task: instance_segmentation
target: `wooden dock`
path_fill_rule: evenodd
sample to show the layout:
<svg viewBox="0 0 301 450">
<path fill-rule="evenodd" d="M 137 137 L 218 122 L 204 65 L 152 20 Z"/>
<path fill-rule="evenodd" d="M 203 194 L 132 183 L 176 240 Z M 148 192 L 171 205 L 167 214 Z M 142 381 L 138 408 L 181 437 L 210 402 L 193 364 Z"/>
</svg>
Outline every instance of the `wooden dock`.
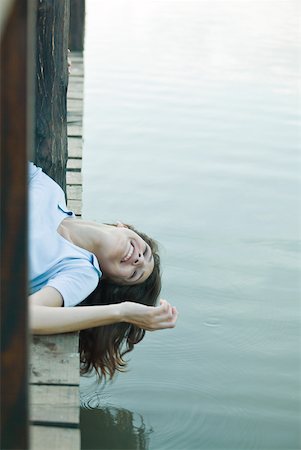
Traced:
<svg viewBox="0 0 301 450">
<path fill-rule="evenodd" d="M 78 332 L 65 334 L 46 336 L 33 336 L 30 348 L 29 381 L 30 427 L 30 450 L 80 450 L 79 412 L 80 404 L 79 392 L 80 372 L 78 346 Z M 81 216 L 82 208 L 82 175 L 81 170 L 82 166 L 83 120 L 83 87 L 84 77 L 82 52 L 71 53 L 72 66 L 69 81 L 67 106 L 68 138 L 67 191 L 67 203 L 69 208 L 74 211 L 77 216 Z"/>
<path fill-rule="evenodd" d="M 81 171 L 82 165 L 83 124 L 83 86 L 84 80 L 83 57 L 82 52 L 73 52 L 71 56 L 72 64 L 67 97 L 67 112 L 68 134 L 68 151 L 67 174 L 67 192 L 68 206 L 77 216 L 81 216 L 82 210 L 82 175 Z"/>
</svg>

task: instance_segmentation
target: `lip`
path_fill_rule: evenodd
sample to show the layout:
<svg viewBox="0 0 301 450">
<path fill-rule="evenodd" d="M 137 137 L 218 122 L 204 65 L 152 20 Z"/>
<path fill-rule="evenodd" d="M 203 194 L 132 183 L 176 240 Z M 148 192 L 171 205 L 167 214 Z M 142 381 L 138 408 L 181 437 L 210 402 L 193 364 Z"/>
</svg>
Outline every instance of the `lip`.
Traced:
<svg viewBox="0 0 301 450">
<path fill-rule="evenodd" d="M 127 250 L 121 261 L 122 263 L 129 262 L 132 260 L 133 256 L 135 253 L 135 247 L 131 240 L 128 245 Z M 130 252 L 132 248 L 132 252 L 129 258 L 127 259 L 125 259 Z"/>
<path fill-rule="evenodd" d="M 133 251 L 132 255 L 128 261 L 126 262 L 133 263 L 139 259 L 139 253 L 140 251 L 136 241 L 131 241 L 131 243 L 133 247 Z"/>
</svg>

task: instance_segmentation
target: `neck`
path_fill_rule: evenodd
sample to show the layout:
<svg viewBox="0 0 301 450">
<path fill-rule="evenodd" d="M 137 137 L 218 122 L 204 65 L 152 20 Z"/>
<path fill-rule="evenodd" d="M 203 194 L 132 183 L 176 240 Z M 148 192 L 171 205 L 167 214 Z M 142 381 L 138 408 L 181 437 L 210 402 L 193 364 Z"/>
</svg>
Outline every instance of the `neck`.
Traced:
<svg viewBox="0 0 301 450">
<path fill-rule="evenodd" d="M 109 226 L 104 224 L 100 224 L 93 222 L 86 221 L 79 219 L 66 219 L 59 225 L 58 231 L 63 237 L 71 242 L 77 246 L 82 248 L 96 255 L 97 256 L 102 246 L 102 244 L 109 232 Z"/>
</svg>

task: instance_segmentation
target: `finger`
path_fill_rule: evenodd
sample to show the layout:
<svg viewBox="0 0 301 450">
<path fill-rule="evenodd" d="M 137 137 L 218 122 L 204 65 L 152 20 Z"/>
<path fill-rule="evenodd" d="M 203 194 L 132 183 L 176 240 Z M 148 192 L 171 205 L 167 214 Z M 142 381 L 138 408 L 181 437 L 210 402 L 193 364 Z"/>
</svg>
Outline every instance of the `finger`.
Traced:
<svg viewBox="0 0 301 450">
<path fill-rule="evenodd" d="M 175 307 L 172 315 L 169 315 L 163 314 L 159 317 L 156 320 L 150 327 L 146 328 L 148 331 L 152 331 L 170 328 L 174 328 L 176 324 L 178 314 Z"/>
<path fill-rule="evenodd" d="M 160 301 L 161 305 L 160 307 L 157 307 L 157 312 L 156 310 L 158 317 L 160 314 L 163 318 L 164 315 L 172 317 L 174 313 L 178 313 L 177 312 L 176 308 L 171 306 L 167 301 L 163 300 Z"/>
<path fill-rule="evenodd" d="M 170 306 L 171 306 L 166 300 L 162 299 L 160 301 L 160 306 L 157 308 L 161 308 L 161 310 L 163 310 L 167 311 Z"/>
<path fill-rule="evenodd" d="M 176 322 L 175 321 L 171 322 L 172 321 L 165 321 L 167 322 L 162 322 L 158 325 L 157 330 L 166 329 L 168 329 L 175 328 L 176 324 Z"/>
<path fill-rule="evenodd" d="M 178 313 L 175 307 L 171 307 L 171 308 L 167 317 L 166 320 L 170 322 L 176 322 L 178 315 Z"/>
<path fill-rule="evenodd" d="M 162 312 L 162 314 L 161 315 L 157 317 L 157 323 L 161 323 L 160 324 L 168 322 L 169 323 L 175 320 L 175 318 L 176 314 L 172 312 L 172 307 L 171 307 L 166 311 Z"/>
<path fill-rule="evenodd" d="M 155 311 L 156 315 L 159 315 L 168 310 L 168 302 L 167 304 L 166 300 L 161 299 L 160 302 L 160 306 L 155 307 Z"/>
<path fill-rule="evenodd" d="M 162 299 L 160 299 L 160 304 L 170 304 L 166 301 L 168 300 Z"/>
</svg>

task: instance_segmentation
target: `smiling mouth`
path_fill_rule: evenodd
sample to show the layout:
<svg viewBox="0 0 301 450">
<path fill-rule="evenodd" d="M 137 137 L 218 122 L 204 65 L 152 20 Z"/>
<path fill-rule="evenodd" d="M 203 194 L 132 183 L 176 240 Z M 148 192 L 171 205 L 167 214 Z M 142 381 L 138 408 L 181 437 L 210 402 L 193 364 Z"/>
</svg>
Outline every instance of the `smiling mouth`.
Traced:
<svg viewBox="0 0 301 450">
<path fill-rule="evenodd" d="M 121 262 L 125 262 L 128 261 L 131 257 L 134 251 L 134 247 L 132 243 L 130 243 L 130 247 L 127 253 L 123 259 L 122 258 Z"/>
</svg>

